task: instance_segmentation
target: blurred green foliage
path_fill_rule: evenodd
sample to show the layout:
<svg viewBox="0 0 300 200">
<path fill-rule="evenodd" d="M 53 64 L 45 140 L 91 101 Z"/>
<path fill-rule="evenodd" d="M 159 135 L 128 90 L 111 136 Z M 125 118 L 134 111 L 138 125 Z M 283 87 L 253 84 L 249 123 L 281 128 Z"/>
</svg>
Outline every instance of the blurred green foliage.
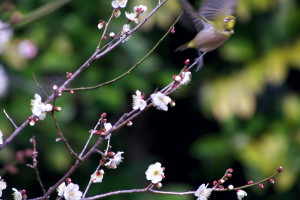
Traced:
<svg viewBox="0 0 300 200">
<path fill-rule="evenodd" d="M 300 159 L 300 89 L 299 85 L 300 73 L 300 6 L 298 0 L 239 0 L 237 10 L 238 22 L 235 29 L 235 34 L 222 47 L 206 55 L 204 68 L 200 72 L 193 74 L 193 79 L 189 86 L 182 88 L 171 97 L 176 100 L 176 106 L 166 113 L 152 109 L 134 121 L 133 127 L 118 131 L 112 141 L 113 151 L 124 151 L 124 162 L 115 170 L 106 170 L 102 183 L 92 186 L 90 195 L 121 189 L 138 188 L 147 186 L 144 173 L 149 165 L 159 160 L 166 169 L 166 178 L 163 182 L 163 189 L 168 190 L 183 191 L 196 189 L 200 184 L 219 179 L 228 167 L 235 168 L 233 185 L 243 185 L 249 180 L 257 181 L 273 174 L 279 165 L 284 166 L 285 172 L 276 177 L 274 186 L 266 184 L 264 190 L 256 188 L 249 189 L 247 198 L 258 199 L 298 199 L 300 195 L 299 191 Z M 111 1 L 98 1 L 76 0 L 69 3 L 44 17 L 13 29 L 14 34 L 8 45 L 0 57 L 0 63 L 9 75 L 9 87 L 6 94 L 0 97 L 0 107 L 5 109 L 18 125 L 31 116 L 30 101 L 36 93 L 43 94 L 34 82 L 33 75 L 48 94 L 52 93 L 52 86 L 61 84 L 65 79 L 66 72 L 73 72 L 86 61 L 96 48 L 103 31 L 97 29 L 98 20 L 107 21 L 112 11 Z M 174 52 L 175 48 L 194 37 L 195 33 L 186 29 L 184 20 L 175 27 L 176 33 L 167 37 L 155 52 L 140 66 L 120 81 L 96 90 L 78 92 L 72 95 L 65 93 L 55 103 L 63 108 L 57 115 L 58 121 L 64 135 L 69 140 L 76 152 L 80 151 L 89 135 L 88 131 L 93 128 L 102 112 L 107 112 L 109 121 L 113 123 L 124 113 L 131 109 L 131 96 L 137 89 L 148 95 L 158 87 L 162 87 L 172 81 L 172 75 L 178 73 L 185 59 L 194 59 L 198 55 L 192 49 L 181 53 Z M 9 183 L 3 197 L 10 198 L 11 188 L 26 189 L 30 198 L 41 194 L 33 171 L 24 165 L 33 161 L 28 157 L 23 161 L 16 156 L 31 147 L 29 140 L 35 134 L 39 153 L 39 168 L 46 187 L 53 185 L 75 161 L 61 142 L 55 142 L 57 135 L 52 118 L 48 115 L 45 120 L 37 123 L 34 127 L 28 127 L 6 148 L 0 152 L 0 175 Z M 180 11 L 180 7 L 176 0 L 169 0 L 146 24 L 127 41 L 102 58 L 96 61 L 73 82 L 69 87 L 93 86 L 112 79 L 125 72 L 151 49 L 169 27 Z M 15 17 L 25 16 L 49 1 L 43 0 L 5 0 L 0 2 L 0 20 L 7 23 Z M 70 178 L 84 189 L 90 175 L 97 165 L 100 157 L 95 154 Z M 120 18 L 113 19 L 108 31 L 117 33 L 127 21 L 124 15 L 124 11 L 131 11 L 133 6 L 142 4 L 148 7 L 148 14 L 159 1 L 130 0 Z M 192 195 L 180 197 L 145 194 L 132 194 L 111 197 L 107 199 L 196 199 Z M 29 40 L 38 47 L 38 55 L 31 59 L 24 58 L 18 52 L 18 46 L 24 40 Z M 6 139 L 14 129 L 3 113 L 0 116 L 0 128 Z M 233 193 L 212 194 L 211 199 L 232 199 L 237 196 Z M 196 0 L 195 5 L 201 2 Z"/>
</svg>

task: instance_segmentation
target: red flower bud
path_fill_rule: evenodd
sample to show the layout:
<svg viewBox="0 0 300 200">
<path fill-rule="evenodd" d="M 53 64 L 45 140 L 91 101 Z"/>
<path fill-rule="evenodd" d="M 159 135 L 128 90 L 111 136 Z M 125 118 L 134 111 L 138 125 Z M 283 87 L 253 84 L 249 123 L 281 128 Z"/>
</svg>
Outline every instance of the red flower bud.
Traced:
<svg viewBox="0 0 300 200">
<path fill-rule="evenodd" d="M 188 59 L 186 59 L 184 63 L 186 67 L 187 66 L 190 64 L 190 60 Z"/>
</svg>

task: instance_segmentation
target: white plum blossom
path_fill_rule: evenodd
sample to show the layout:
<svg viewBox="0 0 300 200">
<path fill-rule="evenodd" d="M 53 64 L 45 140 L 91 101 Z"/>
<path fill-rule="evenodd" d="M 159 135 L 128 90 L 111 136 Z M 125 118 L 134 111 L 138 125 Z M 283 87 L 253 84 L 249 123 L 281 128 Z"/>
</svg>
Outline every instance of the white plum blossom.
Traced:
<svg viewBox="0 0 300 200">
<path fill-rule="evenodd" d="M 80 200 L 82 196 L 82 192 L 80 191 L 79 190 L 79 186 L 76 184 L 71 183 L 65 188 L 64 193 L 64 198 L 67 200 Z"/>
<path fill-rule="evenodd" d="M 194 195 L 199 198 L 196 199 L 199 200 L 207 200 L 211 194 L 212 190 L 211 188 L 207 188 L 208 184 L 207 185 L 203 184 L 201 184 L 199 188 L 197 190 Z"/>
<path fill-rule="evenodd" d="M 125 152 L 122 152 L 118 151 L 117 154 L 114 155 L 113 158 L 109 159 L 109 161 L 104 165 L 108 168 L 111 169 L 116 169 L 118 165 L 122 162 L 123 157 L 121 155 Z"/>
<path fill-rule="evenodd" d="M 154 164 L 152 164 L 150 165 L 145 173 L 146 175 L 146 179 L 151 181 L 153 184 L 157 184 L 158 182 L 162 181 L 162 180 L 164 177 L 164 169 L 165 168 L 161 167 L 161 163 L 157 162 Z"/>
<path fill-rule="evenodd" d="M 3 144 L 3 134 L 1 130 L 0 131 L 0 145 Z M 0 178 L 1 180 L 1 175 Z"/>
<path fill-rule="evenodd" d="M 22 200 L 22 193 L 15 188 L 12 188 L 13 192 L 14 191 L 12 195 L 14 200 Z"/>
<path fill-rule="evenodd" d="M 121 32 L 122 34 L 126 33 L 130 31 L 130 24 L 124 24 L 123 28 Z"/>
<path fill-rule="evenodd" d="M 9 27 L 9 24 L 5 23 L 0 20 L 0 31 L 1 29 L 0 34 L 0 54 L 2 54 L 4 50 L 11 38 L 13 33 L 12 29 L 6 27 Z"/>
<path fill-rule="evenodd" d="M 133 22 L 137 24 L 138 22 L 137 13 L 134 12 L 132 13 L 125 12 L 125 15 L 128 20 Z"/>
<path fill-rule="evenodd" d="M 160 92 L 156 92 L 158 93 L 155 93 L 150 96 L 152 100 L 154 106 L 159 110 L 168 111 L 168 105 L 172 100 L 171 98 Z"/>
<path fill-rule="evenodd" d="M 91 179 L 93 183 L 101 183 L 103 179 L 104 171 L 105 170 L 101 169 L 99 170 L 93 174 L 91 175 Z"/>
<path fill-rule="evenodd" d="M 66 188 L 66 186 L 65 182 L 64 182 L 60 184 L 56 190 L 57 190 L 58 194 L 58 196 L 63 196 L 64 192 Z"/>
<path fill-rule="evenodd" d="M 191 74 L 192 76 L 191 72 L 187 71 L 186 73 L 184 70 L 181 74 L 182 78 L 179 84 L 182 85 L 187 85 L 191 80 Z"/>
<path fill-rule="evenodd" d="M 2 179 L 1 175 L 0 177 L 0 198 L 2 195 L 2 190 L 6 189 L 7 188 L 7 184 L 6 183 L 4 180 L 5 179 Z"/>
<path fill-rule="evenodd" d="M 31 104 L 32 108 L 31 109 L 33 114 L 37 116 L 40 120 L 43 120 L 46 116 L 46 112 L 49 112 L 53 110 L 53 106 L 50 104 L 45 104 L 43 103 L 40 95 L 36 94 L 35 95 L 33 100 L 31 100 Z"/>
<path fill-rule="evenodd" d="M 112 124 L 110 123 L 104 123 L 104 130 L 103 128 L 104 133 L 108 131 L 112 128 Z M 111 134 L 110 134 L 108 135 L 107 135 L 105 139 L 110 139 Z"/>
<path fill-rule="evenodd" d="M 138 5 L 140 6 L 135 6 L 134 8 L 134 12 L 140 15 L 140 16 L 147 11 L 147 7 L 142 5 Z"/>
<path fill-rule="evenodd" d="M 242 198 L 243 198 L 248 195 L 247 194 L 244 190 L 238 190 L 237 192 L 237 196 L 238 200 L 242 200 Z"/>
<path fill-rule="evenodd" d="M 132 95 L 133 97 L 133 109 L 135 110 L 139 109 L 142 110 L 146 107 L 147 103 L 146 102 L 143 98 L 143 96 L 139 90 L 137 90 L 136 93 L 136 95 Z"/>
<path fill-rule="evenodd" d="M 121 7 L 122 8 L 126 7 L 128 0 L 113 0 L 112 3 L 112 7 L 115 8 Z"/>
</svg>

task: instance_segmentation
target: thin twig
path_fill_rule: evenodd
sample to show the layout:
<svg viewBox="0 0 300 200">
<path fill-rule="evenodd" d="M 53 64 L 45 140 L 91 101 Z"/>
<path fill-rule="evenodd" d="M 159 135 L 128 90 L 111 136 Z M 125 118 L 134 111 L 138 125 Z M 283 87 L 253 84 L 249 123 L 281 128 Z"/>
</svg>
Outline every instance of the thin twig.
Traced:
<svg viewBox="0 0 300 200">
<path fill-rule="evenodd" d="M 38 82 L 34 73 L 33 76 L 35 82 L 37 86 L 44 94 L 48 99 L 49 97 L 45 91 Z"/>
<path fill-rule="evenodd" d="M 50 113 L 50 114 L 53 119 L 55 126 L 56 129 L 59 136 L 59 139 L 62 139 L 66 147 L 67 147 L 71 154 L 75 156 L 78 161 L 81 161 L 81 159 L 75 152 L 71 147 L 68 142 L 63 135 L 63 134 L 60 129 L 54 113 Z"/>
<path fill-rule="evenodd" d="M 16 130 L 18 127 L 14 122 L 12 119 L 7 113 L 5 109 L 3 109 L 3 111 L 7 118 L 8 118 L 15 128 Z"/>
<path fill-rule="evenodd" d="M 37 170 L 38 163 L 37 159 L 38 153 L 36 149 L 36 142 L 35 137 L 32 137 L 30 140 L 30 141 L 33 145 L 33 150 L 32 155 L 33 163 L 32 165 L 28 164 L 27 166 L 28 166 L 34 169 L 34 170 L 36 174 L 37 181 L 38 181 L 42 191 L 45 197 L 45 195 L 46 191 L 42 182 L 41 179 L 38 169 Z"/>
<path fill-rule="evenodd" d="M 184 13 L 181 13 L 173 23 L 162 37 L 144 57 L 136 63 L 128 70 L 124 73 L 117 77 L 109 81 L 102 83 L 98 85 L 89 87 L 71 88 L 67 88 L 63 91 L 75 91 L 90 90 L 99 88 L 117 81 L 124 77 L 130 73 L 142 63 L 149 57 L 160 44 L 166 37 L 167 36 L 169 35 L 170 31 L 178 21 L 182 15 Z"/>
</svg>

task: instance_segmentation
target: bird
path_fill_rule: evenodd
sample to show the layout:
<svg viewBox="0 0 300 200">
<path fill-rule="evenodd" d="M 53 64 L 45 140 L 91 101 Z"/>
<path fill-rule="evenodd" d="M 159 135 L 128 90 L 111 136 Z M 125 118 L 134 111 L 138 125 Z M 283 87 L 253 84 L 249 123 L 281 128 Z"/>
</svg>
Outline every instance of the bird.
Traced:
<svg viewBox="0 0 300 200">
<path fill-rule="evenodd" d="M 233 29 L 235 25 L 237 17 L 233 16 L 237 0 L 203 0 L 202 4 L 200 7 L 199 11 L 196 11 L 190 3 L 186 0 L 179 0 L 183 10 L 192 20 L 196 28 L 198 33 L 192 40 L 185 44 L 177 48 L 176 51 L 182 51 L 188 48 L 193 48 L 198 50 L 199 57 L 197 59 L 197 63 L 198 65 L 196 71 L 198 71 L 202 68 L 203 64 L 203 58 L 206 53 L 212 51 L 220 46 L 234 33 Z"/>
</svg>

